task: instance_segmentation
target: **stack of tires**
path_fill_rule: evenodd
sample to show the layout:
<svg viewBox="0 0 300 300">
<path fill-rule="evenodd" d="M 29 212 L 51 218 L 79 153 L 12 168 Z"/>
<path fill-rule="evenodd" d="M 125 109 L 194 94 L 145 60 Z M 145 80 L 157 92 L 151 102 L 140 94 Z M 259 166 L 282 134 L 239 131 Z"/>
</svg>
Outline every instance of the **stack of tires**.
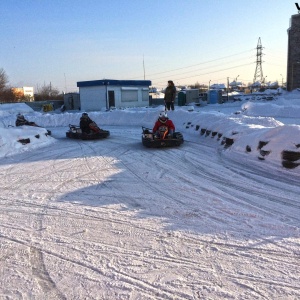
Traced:
<svg viewBox="0 0 300 300">
<path fill-rule="evenodd" d="M 282 158 L 282 166 L 290 169 L 295 168 L 300 165 L 300 153 L 299 151 L 285 150 L 281 152 Z M 300 144 L 295 146 L 298 148 L 300 148 Z"/>
</svg>

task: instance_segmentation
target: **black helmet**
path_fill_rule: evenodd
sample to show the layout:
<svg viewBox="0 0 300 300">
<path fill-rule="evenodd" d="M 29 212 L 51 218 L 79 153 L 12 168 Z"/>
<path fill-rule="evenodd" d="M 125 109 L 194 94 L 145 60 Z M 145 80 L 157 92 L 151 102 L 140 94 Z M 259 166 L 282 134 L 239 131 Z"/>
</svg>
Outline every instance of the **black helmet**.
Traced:
<svg viewBox="0 0 300 300">
<path fill-rule="evenodd" d="M 25 119 L 24 115 L 20 113 L 17 114 L 17 119 Z"/>
<path fill-rule="evenodd" d="M 82 118 L 88 118 L 88 114 L 85 112 L 83 113 L 82 114 Z"/>
</svg>

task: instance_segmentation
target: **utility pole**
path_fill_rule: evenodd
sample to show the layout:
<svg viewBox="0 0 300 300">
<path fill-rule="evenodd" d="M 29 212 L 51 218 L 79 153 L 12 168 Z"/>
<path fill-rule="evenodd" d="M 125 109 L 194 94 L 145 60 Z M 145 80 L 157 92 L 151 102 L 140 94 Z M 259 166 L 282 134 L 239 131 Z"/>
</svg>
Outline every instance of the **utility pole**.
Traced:
<svg viewBox="0 0 300 300">
<path fill-rule="evenodd" d="M 210 84 L 211 80 L 209 80 L 208 88 L 207 93 L 207 103 L 210 103 Z"/>
<path fill-rule="evenodd" d="M 144 77 L 144 81 L 145 79 L 145 69 L 144 58 L 144 54 L 143 56 L 143 65 Z"/>
<path fill-rule="evenodd" d="M 64 72 L 65 85 L 65 93 L 67 93 L 67 89 L 66 80 L 66 76 Z"/>
<path fill-rule="evenodd" d="M 229 94 L 228 96 L 229 88 L 229 77 L 227 77 L 227 103 L 229 100 Z"/>
</svg>

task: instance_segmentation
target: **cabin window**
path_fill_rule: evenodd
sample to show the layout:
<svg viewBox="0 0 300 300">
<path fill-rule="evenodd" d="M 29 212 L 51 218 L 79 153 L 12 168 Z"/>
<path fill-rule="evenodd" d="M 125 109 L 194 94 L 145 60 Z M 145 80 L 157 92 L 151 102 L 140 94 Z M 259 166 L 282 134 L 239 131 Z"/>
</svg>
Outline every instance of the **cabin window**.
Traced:
<svg viewBox="0 0 300 300">
<path fill-rule="evenodd" d="M 142 92 L 142 101 L 149 101 L 149 89 L 143 89 Z"/>
<path fill-rule="evenodd" d="M 123 88 L 122 86 L 121 91 L 121 102 L 137 102 L 138 100 L 138 88 Z"/>
</svg>

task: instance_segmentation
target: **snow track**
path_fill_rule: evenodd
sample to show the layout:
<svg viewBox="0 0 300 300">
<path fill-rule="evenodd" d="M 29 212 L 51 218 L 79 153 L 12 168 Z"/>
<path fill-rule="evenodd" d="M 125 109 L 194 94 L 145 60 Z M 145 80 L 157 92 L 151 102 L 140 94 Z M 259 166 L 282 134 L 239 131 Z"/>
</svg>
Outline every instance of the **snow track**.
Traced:
<svg viewBox="0 0 300 300">
<path fill-rule="evenodd" d="M 36 150 L 0 160 L 1 187 L 0 204 L 0 299 L 203 299 L 300 299 L 300 217 L 299 178 L 285 170 L 281 172 L 265 169 L 255 162 L 251 165 L 245 163 L 242 156 L 234 160 L 226 158 L 226 151 L 216 148 L 216 143 L 207 141 L 203 145 L 197 137 L 185 136 L 185 142 L 181 147 L 170 149 L 145 149 L 141 143 L 141 129 L 136 127 L 116 127 L 110 126 L 111 137 L 98 141 L 83 141 L 64 138 L 66 128 L 51 128 L 52 134 L 58 140 L 51 147 Z"/>
</svg>

